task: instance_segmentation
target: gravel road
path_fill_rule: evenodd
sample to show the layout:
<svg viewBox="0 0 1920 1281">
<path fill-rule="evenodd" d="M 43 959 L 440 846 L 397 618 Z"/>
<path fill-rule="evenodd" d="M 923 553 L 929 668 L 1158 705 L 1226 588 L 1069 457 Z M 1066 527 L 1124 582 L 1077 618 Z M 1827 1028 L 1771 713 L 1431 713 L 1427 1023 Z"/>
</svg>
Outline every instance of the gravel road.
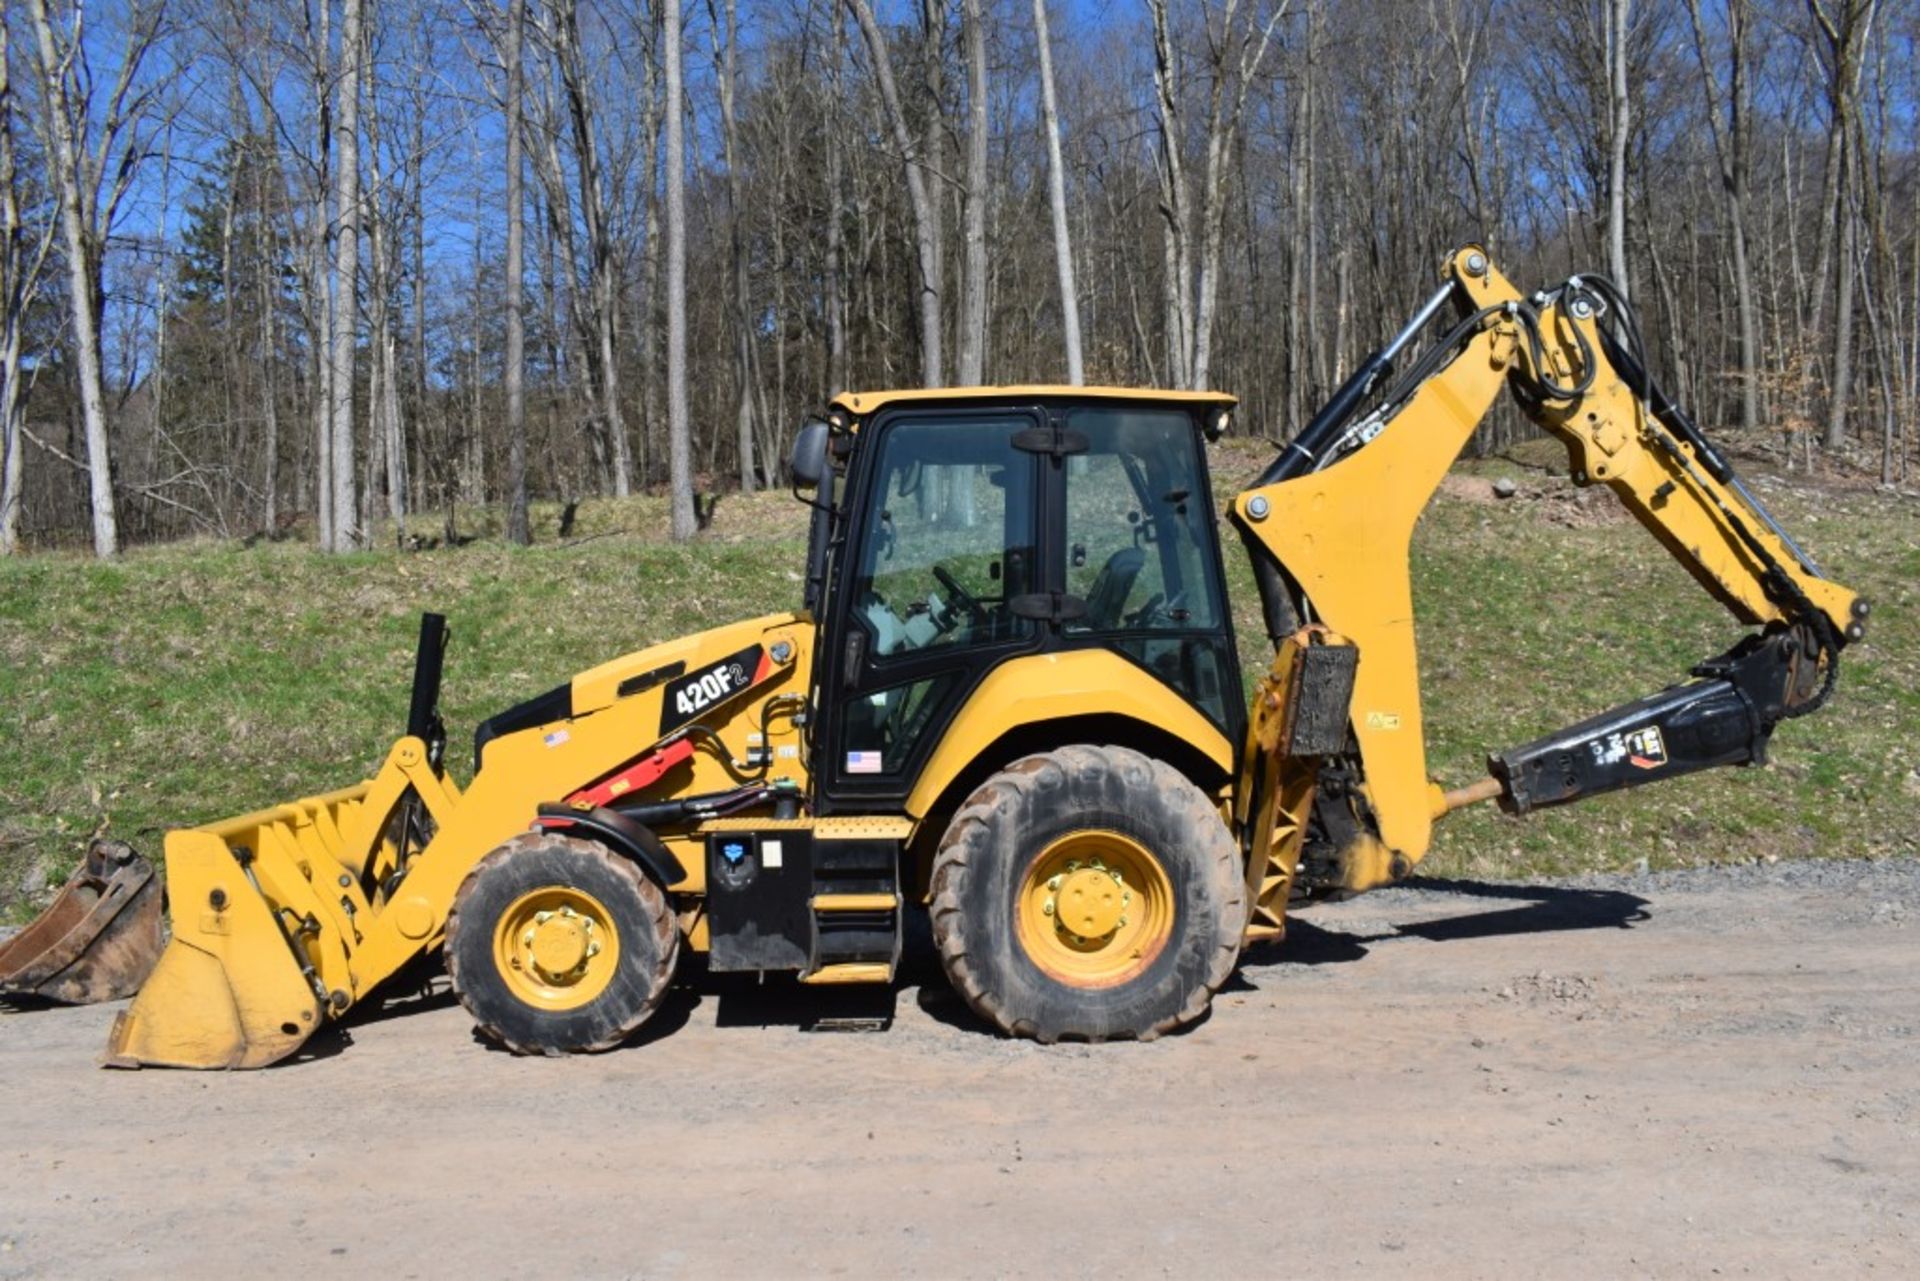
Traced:
<svg viewBox="0 0 1920 1281">
<path fill-rule="evenodd" d="M 889 1000 L 709 981 L 667 1005 L 641 1044 L 590 1059 L 524 1061 L 486 1047 L 443 991 L 398 1001 L 314 1044 L 307 1059 L 249 1075 L 95 1069 L 114 1006 L 0 1014 L 0 1277 L 98 1275 L 510 1276 L 975 1275 L 1837 1276 L 1920 1276 L 1920 864 L 1835 862 L 1746 867 L 1541 886 L 1424 882 L 1301 914 L 1286 945 L 1252 952 L 1203 1025 L 1149 1045 L 1044 1048 L 983 1033 L 945 986 L 921 941 L 901 987 Z M 886 1032 L 815 1030 L 887 1013 Z"/>
</svg>

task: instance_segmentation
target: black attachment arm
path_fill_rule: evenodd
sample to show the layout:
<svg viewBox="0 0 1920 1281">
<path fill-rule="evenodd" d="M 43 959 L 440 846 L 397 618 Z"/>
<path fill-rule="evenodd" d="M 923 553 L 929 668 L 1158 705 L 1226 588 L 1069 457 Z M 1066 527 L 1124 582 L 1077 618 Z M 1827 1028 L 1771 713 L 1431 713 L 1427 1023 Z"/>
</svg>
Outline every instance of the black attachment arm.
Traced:
<svg viewBox="0 0 1920 1281">
<path fill-rule="evenodd" d="M 1814 710 L 1830 691 L 1835 657 L 1828 642 L 1804 624 L 1749 636 L 1729 652 L 1694 668 L 1695 680 L 1601 714 L 1559 732 L 1489 758 L 1489 770 L 1502 784 L 1501 807 L 1515 814 L 1724 765 L 1763 764 L 1770 735 L 1779 721 Z"/>
</svg>

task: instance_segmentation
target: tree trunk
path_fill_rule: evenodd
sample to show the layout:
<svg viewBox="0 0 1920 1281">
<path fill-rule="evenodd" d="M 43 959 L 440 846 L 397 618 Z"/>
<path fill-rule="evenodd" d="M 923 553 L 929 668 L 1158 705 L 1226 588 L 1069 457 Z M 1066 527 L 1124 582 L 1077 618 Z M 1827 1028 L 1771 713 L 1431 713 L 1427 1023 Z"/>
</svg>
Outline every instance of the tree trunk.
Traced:
<svg viewBox="0 0 1920 1281">
<path fill-rule="evenodd" d="M 737 476 L 742 493 L 751 493 L 756 488 L 754 386 L 753 315 L 744 223 L 747 213 L 740 167 L 736 108 L 738 36 L 737 0 L 725 0 L 723 10 L 711 0 L 707 4 L 718 72 L 717 89 L 721 111 L 723 160 L 727 174 L 729 270 L 732 288 L 731 310 L 733 314 Z"/>
<path fill-rule="evenodd" d="M 1626 250 L 1627 218 L 1627 157 L 1631 126 L 1631 111 L 1628 78 L 1628 35 L 1630 22 L 1631 0 L 1607 0 L 1607 34 L 1606 39 L 1609 112 L 1609 199 L 1607 229 L 1609 271 L 1623 295 L 1631 292 Z"/>
<path fill-rule="evenodd" d="M 1046 0 L 1033 0 L 1043 111 L 1043 127 L 1048 158 L 1049 198 L 1061 302 L 1063 337 L 1069 382 L 1076 387 L 1085 382 L 1078 298 L 1066 200 L 1060 140 L 1059 116 L 1053 75 Z"/>
<path fill-rule="evenodd" d="M 1163 234 L 1166 339 L 1169 378 L 1177 389 L 1192 387 L 1192 224 L 1181 144 L 1183 134 L 1177 56 L 1173 46 L 1166 0 L 1148 0 L 1154 39 L 1154 72 L 1160 144 L 1156 152 Z"/>
<path fill-rule="evenodd" d="M 592 343 L 596 346 L 589 364 L 598 384 L 599 416 L 610 445 L 615 497 L 625 498 L 631 494 L 632 461 L 620 397 L 616 346 L 617 268 L 611 211 L 595 132 L 590 85 L 587 80 L 578 37 L 576 0 L 566 0 L 556 8 L 554 31 L 561 74 L 567 96 L 590 266 L 589 299 Z"/>
<path fill-rule="evenodd" d="M 825 243 L 824 282 L 827 341 L 825 391 L 828 398 L 847 390 L 848 360 L 846 328 L 847 308 L 844 257 L 845 219 L 844 186 L 842 66 L 845 58 L 844 20 L 837 12 L 837 0 L 828 0 L 827 11 L 833 26 L 833 43 L 829 65 L 829 103 L 826 124 L 826 185 L 827 224 Z"/>
<path fill-rule="evenodd" d="M 1857 159 L 1850 144 L 1843 151 L 1840 165 L 1836 262 L 1838 277 L 1824 445 L 1829 450 L 1838 450 L 1845 445 L 1847 434 L 1847 417 L 1852 390 L 1852 334 L 1854 318 L 1858 216 L 1852 201 L 1850 189 Z"/>
<path fill-rule="evenodd" d="M 339 226 L 334 257 L 334 315 L 332 341 L 331 431 L 332 529 L 325 547 L 334 552 L 348 551 L 359 543 L 357 479 L 355 468 L 355 387 L 357 348 L 357 296 L 360 213 L 358 134 L 360 67 L 363 50 L 363 0 L 344 0 L 335 132 L 336 140 L 335 205 Z"/>
<path fill-rule="evenodd" d="M 1686 0 L 1706 95 L 1709 117 L 1726 200 L 1730 230 L 1740 346 L 1741 422 L 1746 431 L 1760 428 L 1759 318 L 1749 253 L 1747 218 L 1748 152 L 1751 123 L 1751 96 L 1748 84 L 1748 29 L 1751 18 L 1748 0 L 1726 0 L 1729 87 L 1724 108 L 1726 117 L 1724 125 L 1715 69 L 1709 54 L 1700 0 Z"/>
<path fill-rule="evenodd" d="M 405 428 L 399 405 L 399 347 L 393 331 L 393 299 L 399 274 L 398 247 L 389 217 L 389 177 L 383 170 L 383 130 L 377 88 L 369 56 L 361 65 L 371 188 L 363 215 L 368 231 L 370 393 L 369 398 L 369 450 L 371 455 L 366 488 L 368 511 L 366 541 L 371 543 L 374 487 L 384 487 L 387 517 L 393 522 L 396 545 L 404 544 L 408 486 Z M 376 44 L 369 32 L 368 50 Z"/>
<path fill-rule="evenodd" d="M 939 387 L 943 381 L 941 275 L 936 213 L 920 166 L 920 149 L 907 122 L 895 82 L 888 47 L 868 0 L 846 0 L 863 34 L 896 148 L 899 152 L 915 223 L 916 257 L 919 269 L 918 318 L 921 343 L 921 380 L 924 387 Z"/>
<path fill-rule="evenodd" d="M 670 465 L 670 533 L 677 542 L 690 539 L 697 529 L 691 466 L 690 410 L 688 399 L 686 289 L 686 234 L 684 180 L 685 152 L 683 133 L 684 111 L 681 18 L 678 0 L 666 0 L 664 17 L 665 105 L 665 177 L 667 346 L 666 363 Z"/>
<path fill-rule="evenodd" d="M 271 538 L 277 531 L 279 520 L 278 493 L 278 464 L 280 441 L 277 370 L 279 361 L 277 320 L 277 273 L 263 268 L 255 273 L 260 319 L 256 362 L 259 370 L 264 431 L 261 488 L 262 499 L 261 530 Z M 277 263 L 279 242 L 273 220 L 263 214 L 255 219 L 255 258 L 262 264 Z M 255 207 L 263 211 L 268 208 L 265 166 L 255 165 L 253 169 Z M 267 105 L 270 137 L 273 107 Z"/>
<path fill-rule="evenodd" d="M 418 509 L 427 505 L 426 483 L 430 445 L 428 439 L 429 409 L 426 328 L 426 297 L 429 285 L 425 253 L 425 188 L 424 165 L 428 103 L 423 89 L 415 95 L 408 165 L 411 205 L 410 245 L 412 293 L 409 369 L 414 420 L 412 462 L 408 470 L 412 505 Z"/>
<path fill-rule="evenodd" d="M 69 82 L 75 50 L 58 51 L 46 0 L 30 0 L 47 128 L 48 163 L 55 186 L 68 267 L 70 320 L 75 352 L 75 378 L 80 399 L 86 449 L 94 552 L 99 559 L 116 556 L 119 543 L 99 341 L 98 283 L 94 275 L 94 253 L 82 214 L 80 159 Z"/>
<path fill-rule="evenodd" d="M 962 0 L 963 39 L 968 65 L 968 138 L 965 189 L 963 278 L 957 380 L 962 385 L 979 385 L 984 382 L 987 341 L 987 278 L 986 217 L 988 201 L 988 141 L 986 35 L 983 27 L 982 0 Z"/>
<path fill-rule="evenodd" d="M 1849 178 L 1858 161 L 1853 153 L 1852 121 L 1864 59 L 1861 54 L 1877 8 L 1877 0 L 1840 0 L 1830 8 L 1828 0 L 1805 0 L 1817 32 L 1829 110 L 1827 155 L 1823 177 L 1821 234 L 1813 281 L 1811 315 L 1802 343 L 1809 349 L 1820 339 L 1832 270 L 1839 272 L 1823 440 L 1828 448 L 1839 448 L 1845 441 L 1847 402 L 1850 394 L 1853 279 L 1854 213 L 1849 193 Z"/>
<path fill-rule="evenodd" d="M 23 486 L 22 433 L 28 391 L 22 380 L 23 331 L 29 309 L 37 294 L 40 274 L 50 239 L 50 229 L 30 236 L 22 220 L 14 139 L 13 93 L 10 78 L 9 32 L 6 23 L 0 20 L 0 310 L 0 439 L 0 555 L 11 555 L 18 549 Z"/>
<path fill-rule="evenodd" d="M 527 0 L 513 0 L 506 46 L 506 193 L 507 211 L 505 283 L 506 295 L 506 326 L 505 381 L 508 446 L 506 494 L 508 504 L 507 537 L 515 546 L 529 546 L 531 542 L 527 484 L 527 448 L 525 406 L 524 210 L 522 139 L 524 86 L 523 58 Z"/>
</svg>

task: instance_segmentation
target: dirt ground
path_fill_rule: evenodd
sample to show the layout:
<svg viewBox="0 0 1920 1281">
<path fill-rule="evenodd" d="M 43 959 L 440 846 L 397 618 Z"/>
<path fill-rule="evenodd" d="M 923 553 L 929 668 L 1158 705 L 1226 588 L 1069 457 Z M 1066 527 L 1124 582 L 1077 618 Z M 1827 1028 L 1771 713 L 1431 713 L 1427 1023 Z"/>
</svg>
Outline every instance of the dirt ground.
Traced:
<svg viewBox="0 0 1920 1281">
<path fill-rule="evenodd" d="M 806 1024 L 875 1014 L 876 1008 L 709 980 L 666 1008 L 643 1043 L 592 1059 L 522 1060 L 487 1048 L 444 993 L 397 1003 L 314 1045 L 309 1058 L 257 1074 L 119 1073 L 94 1068 L 114 1008 L 24 1011 L 0 1018 L 0 1276 L 288 1274 L 418 1276 L 1014 1275 L 1916 1276 L 1920 1262 L 1920 864 L 1904 862 L 1760 866 L 1540 887 L 1431 882 L 1304 913 L 1285 947 L 1253 953 L 1203 1025 L 1150 1045 L 1041 1048 L 981 1032 L 916 946 L 887 1032 L 809 1031 Z"/>
</svg>

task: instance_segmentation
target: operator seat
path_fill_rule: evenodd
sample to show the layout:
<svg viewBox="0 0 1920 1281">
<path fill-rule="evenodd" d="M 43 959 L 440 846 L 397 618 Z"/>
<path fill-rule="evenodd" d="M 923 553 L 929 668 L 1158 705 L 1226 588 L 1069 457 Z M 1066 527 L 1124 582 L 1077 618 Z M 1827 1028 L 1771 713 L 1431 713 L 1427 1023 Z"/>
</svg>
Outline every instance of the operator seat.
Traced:
<svg viewBox="0 0 1920 1281">
<path fill-rule="evenodd" d="M 1105 563 L 1096 577 L 1086 600 L 1088 626 L 1094 630 L 1113 630 L 1121 625 L 1123 609 L 1146 562 L 1146 552 L 1135 545 L 1116 551 Z"/>
</svg>

